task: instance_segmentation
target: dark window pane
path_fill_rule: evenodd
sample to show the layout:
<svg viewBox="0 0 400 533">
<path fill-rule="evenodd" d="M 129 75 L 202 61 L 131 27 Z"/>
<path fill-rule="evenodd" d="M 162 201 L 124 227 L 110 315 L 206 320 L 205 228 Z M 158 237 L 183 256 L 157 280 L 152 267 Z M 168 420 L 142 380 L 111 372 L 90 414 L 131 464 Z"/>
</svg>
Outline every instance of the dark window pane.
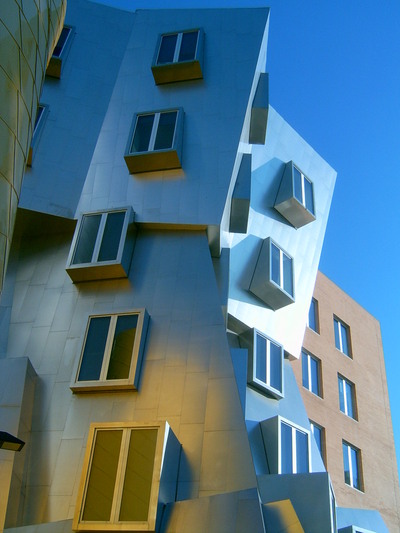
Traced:
<svg viewBox="0 0 400 533">
<path fill-rule="evenodd" d="M 37 108 L 37 110 L 34 127 L 33 134 L 32 136 L 34 136 L 36 132 L 38 126 L 42 117 L 44 110 L 45 109 L 43 105 L 39 105 Z"/>
<path fill-rule="evenodd" d="M 309 328 L 316 332 L 317 332 L 317 304 L 316 299 L 312 298 L 309 310 L 308 324 Z"/>
<path fill-rule="evenodd" d="M 345 413 L 345 409 L 344 388 L 344 381 L 343 379 L 339 377 L 338 380 L 339 393 L 340 409 L 343 413 Z"/>
<path fill-rule="evenodd" d="M 70 32 L 70 28 L 68 28 L 64 27 L 61 32 L 59 39 L 53 51 L 52 56 L 56 57 L 60 57 L 63 47 L 64 47 L 67 40 Z"/>
<path fill-rule="evenodd" d="M 360 489 L 360 481 L 358 471 L 358 453 L 354 448 L 350 447 L 350 454 L 352 470 L 351 469 L 352 475 L 352 486 L 358 489 Z"/>
<path fill-rule="evenodd" d="M 198 30 L 193 32 L 189 32 L 183 33 L 182 38 L 178 61 L 180 62 L 183 61 L 191 60 L 195 59 L 198 35 Z"/>
<path fill-rule="evenodd" d="M 154 150 L 158 150 L 172 148 L 174 136 L 177 113 L 177 110 L 172 112 L 161 113 L 160 116 L 154 148 Z"/>
<path fill-rule="evenodd" d="M 347 328 L 342 324 L 340 324 L 342 341 L 342 350 L 345 355 L 349 355 L 348 345 L 347 332 Z"/>
<path fill-rule="evenodd" d="M 343 449 L 343 455 L 344 471 L 344 475 L 345 483 L 349 485 L 351 484 L 350 475 L 350 470 L 348 454 L 348 445 L 343 443 L 342 447 Z"/>
<path fill-rule="evenodd" d="M 161 64 L 173 62 L 174 54 L 176 45 L 177 37 L 177 33 L 172 35 L 166 35 L 162 37 L 161 41 L 160 48 L 157 60 L 157 64 Z"/>
<path fill-rule="evenodd" d="M 109 521 L 111 516 L 111 511 L 121 443 L 122 435 L 122 430 L 109 431 L 99 430 L 97 433 L 88 483 L 82 519 L 90 521 Z"/>
<path fill-rule="evenodd" d="M 293 449 L 292 436 L 292 427 L 282 422 L 281 425 L 281 473 L 284 474 L 293 473 L 293 466 L 292 453 Z"/>
<path fill-rule="evenodd" d="M 123 315 L 118 317 L 114 336 L 107 375 L 107 379 L 127 379 L 129 375 L 131 360 L 137 324 L 138 315 Z"/>
<path fill-rule="evenodd" d="M 100 213 L 96 215 L 87 215 L 83 216 L 77 243 L 72 261 L 72 264 L 76 264 L 91 263 L 94 249 L 101 217 Z"/>
<path fill-rule="evenodd" d="M 308 438 L 307 434 L 301 431 L 296 430 L 296 462 L 297 466 L 296 471 L 298 473 L 305 473 L 309 471 L 308 450 Z"/>
<path fill-rule="evenodd" d="M 346 394 L 347 408 L 347 412 L 346 414 L 351 417 L 354 418 L 353 402 L 353 389 L 352 385 L 348 382 L 346 380 L 345 384 Z"/>
<path fill-rule="evenodd" d="M 310 362 L 311 384 L 311 390 L 314 394 L 319 395 L 319 374 L 318 361 L 312 357 L 310 357 Z"/>
<path fill-rule="evenodd" d="M 267 381 L 266 356 L 267 344 L 266 339 L 260 335 L 256 335 L 256 378 L 264 383 L 268 382 Z"/>
<path fill-rule="evenodd" d="M 335 347 L 340 350 L 341 348 L 340 344 L 339 331 L 339 324 L 337 320 L 335 318 L 334 321 L 334 325 L 335 343 Z"/>
<path fill-rule="evenodd" d="M 109 261 L 117 259 L 118 251 L 121 238 L 122 229 L 125 217 L 125 212 L 116 212 L 114 213 L 109 213 L 107 216 L 105 227 L 99 252 L 98 261 Z"/>
<path fill-rule="evenodd" d="M 292 270 L 292 259 L 287 256 L 287 255 L 283 253 L 283 286 L 284 290 L 292 296 L 293 294 Z"/>
<path fill-rule="evenodd" d="M 110 321 L 110 316 L 106 317 L 97 317 L 90 319 L 90 322 L 80 369 L 79 374 L 78 381 L 90 381 L 99 379 L 101 370 Z"/>
<path fill-rule="evenodd" d="M 282 352 L 281 347 L 271 342 L 270 343 L 270 386 L 281 392 L 282 392 Z"/>
<path fill-rule="evenodd" d="M 119 521 L 146 521 L 148 517 L 151 490 L 157 437 L 157 429 L 141 429 L 131 431 L 131 435 L 121 502 Z"/>
<path fill-rule="evenodd" d="M 271 244 L 271 280 L 275 282 L 276 284 L 280 286 L 280 249 L 272 243 Z"/>
<path fill-rule="evenodd" d="M 313 196 L 312 185 L 310 181 L 308 179 L 304 178 L 304 184 L 305 202 L 305 206 L 313 215 L 314 213 L 314 209 Z"/>
<path fill-rule="evenodd" d="M 302 183 L 301 173 L 299 171 L 296 167 L 293 167 L 293 179 L 294 195 L 297 200 L 301 203 L 303 204 Z"/>
<path fill-rule="evenodd" d="M 137 118 L 135 130 L 130 153 L 148 151 L 149 145 L 154 119 L 154 114 L 147 114 L 145 115 L 139 115 Z"/>
<path fill-rule="evenodd" d="M 308 356 L 306 353 L 302 352 L 302 383 L 305 388 L 309 389 L 309 385 L 308 368 Z"/>
<path fill-rule="evenodd" d="M 322 429 L 314 424 L 312 426 L 314 438 L 315 438 L 316 443 L 322 457 Z"/>
</svg>

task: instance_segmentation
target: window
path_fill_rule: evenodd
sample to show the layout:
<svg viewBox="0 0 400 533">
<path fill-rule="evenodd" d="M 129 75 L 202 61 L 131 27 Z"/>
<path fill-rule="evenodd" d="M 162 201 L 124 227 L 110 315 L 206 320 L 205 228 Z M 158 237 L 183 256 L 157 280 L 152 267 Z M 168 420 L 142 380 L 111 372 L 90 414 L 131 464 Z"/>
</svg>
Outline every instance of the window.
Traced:
<svg viewBox="0 0 400 533">
<path fill-rule="evenodd" d="M 303 386 L 311 392 L 318 396 L 321 396 L 320 375 L 320 367 L 321 363 L 320 360 L 303 350 L 302 351 L 302 382 Z"/>
<path fill-rule="evenodd" d="M 263 242 L 252 279 L 250 285 L 250 291 L 272 308 L 275 310 L 294 302 L 294 282 L 293 261 L 291 257 L 270 238 L 266 238 Z"/>
<path fill-rule="evenodd" d="M 334 317 L 334 324 L 335 344 L 336 348 L 349 357 L 351 357 L 349 327 L 340 321 L 338 318 Z"/>
<path fill-rule="evenodd" d="M 48 106 L 44 104 L 39 104 L 37 110 L 32 137 L 31 143 L 28 154 L 27 163 L 27 167 L 32 165 L 33 156 L 41 134 L 48 111 Z"/>
<path fill-rule="evenodd" d="M 169 427 L 167 423 L 141 424 L 123 423 L 111 423 L 107 424 L 91 424 L 73 526 L 75 531 L 155 531 L 155 527 L 163 459 L 167 442 Z"/>
<path fill-rule="evenodd" d="M 63 61 L 65 60 L 67 54 L 71 43 L 72 33 L 72 27 L 64 26 L 61 32 L 60 36 L 54 49 L 48 65 L 46 71 L 46 75 L 53 77 L 60 78 L 63 65 Z"/>
<path fill-rule="evenodd" d="M 96 212 L 84 214 L 79 218 L 67 264 L 67 271 L 73 281 L 77 282 L 98 279 L 105 279 L 127 277 L 129 271 L 131 259 L 135 241 L 136 230 L 133 221 L 133 212 L 131 208 L 101 212 Z"/>
<path fill-rule="evenodd" d="M 313 187 L 311 181 L 295 166 L 293 166 L 293 178 L 294 196 L 308 211 L 314 215 L 314 210 Z"/>
<path fill-rule="evenodd" d="M 88 321 L 85 338 L 74 381 L 71 385 L 71 389 L 76 392 L 97 390 L 128 389 L 136 389 L 139 381 L 141 365 L 143 356 L 145 339 L 149 320 L 145 309 L 121 314 L 91 316 Z"/>
<path fill-rule="evenodd" d="M 154 60 L 152 66 L 152 71 L 156 84 L 161 84 L 202 78 L 203 48 L 204 32 L 200 29 L 193 29 L 184 31 L 164 34 L 159 37 Z"/>
<path fill-rule="evenodd" d="M 306 473 L 310 471 L 309 433 L 286 422 L 281 421 L 280 428 L 280 469 L 279 473 L 284 474 Z"/>
<path fill-rule="evenodd" d="M 283 396 L 283 350 L 282 346 L 274 342 L 270 339 L 254 329 L 254 336 L 253 357 L 249 358 L 250 365 L 249 382 L 262 391 L 270 393 L 275 397 L 280 398 Z"/>
<path fill-rule="evenodd" d="M 361 471 L 360 450 L 347 443 L 344 440 L 342 444 L 343 452 L 344 474 L 344 479 L 346 484 L 350 486 L 359 490 L 362 490 Z"/>
<path fill-rule="evenodd" d="M 319 425 L 314 422 L 310 421 L 311 431 L 313 435 L 315 440 L 322 459 L 325 461 L 325 444 L 324 446 L 325 431 L 323 427 Z"/>
<path fill-rule="evenodd" d="M 149 171 L 164 170 L 181 168 L 182 135 L 183 127 L 183 109 L 173 109 L 154 112 L 141 113 L 135 115 L 125 155 L 125 160 L 130 173 L 137 173 Z"/>
<path fill-rule="evenodd" d="M 314 298 L 312 298 L 310 305 L 308 317 L 307 326 L 314 331 L 314 332 L 319 333 L 319 326 L 318 305 L 318 301 Z"/>
<path fill-rule="evenodd" d="M 349 381 L 342 376 L 338 375 L 339 401 L 341 411 L 348 416 L 356 420 L 355 395 L 355 388 L 354 384 Z"/>
</svg>

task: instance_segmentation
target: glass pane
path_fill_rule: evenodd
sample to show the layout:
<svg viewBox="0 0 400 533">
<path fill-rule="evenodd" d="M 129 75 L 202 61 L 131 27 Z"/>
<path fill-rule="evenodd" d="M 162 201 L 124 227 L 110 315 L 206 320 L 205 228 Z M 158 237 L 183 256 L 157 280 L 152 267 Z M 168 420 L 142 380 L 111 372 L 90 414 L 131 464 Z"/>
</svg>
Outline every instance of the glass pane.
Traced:
<svg viewBox="0 0 400 533">
<path fill-rule="evenodd" d="M 302 383 L 305 388 L 309 389 L 309 385 L 308 368 L 308 356 L 306 353 L 302 352 Z"/>
<path fill-rule="evenodd" d="M 354 418 L 353 402 L 353 389 L 352 385 L 348 382 L 346 380 L 345 384 L 346 392 L 347 408 L 347 412 L 346 414 L 351 417 Z"/>
<path fill-rule="evenodd" d="M 156 446 L 157 436 L 157 429 L 139 429 L 131 431 L 130 441 L 123 488 L 119 518 L 120 521 L 146 521 L 148 516 Z"/>
<path fill-rule="evenodd" d="M 282 255 L 283 257 L 283 287 L 285 291 L 291 295 L 293 295 L 292 269 L 292 259 L 287 256 L 287 255 L 283 253 Z"/>
<path fill-rule="evenodd" d="M 314 213 L 313 192 L 312 187 L 312 183 L 306 178 L 304 178 L 304 184 L 305 202 L 305 206 L 313 215 Z"/>
<path fill-rule="evenodd" d="M 340 409 L 344 414 L 345 412 L 345 404 L 344 393 L 344 381 L 343 379 L 339 377 L 338 379 L 339 395 Z"/>
<path fill-rule="evenodd" d="M 308 435 L 302 431 L 296 430 L 296 467 L 297 465 L 296 472 L 299 473 L 305 473 L 309 471 L 308 450 Z"/>
<path fill-rule="evenodd" d="M 121 238 L 122 229 L 125 217 L 125 212 L 108 213 L 99 253 L 98 261 L 109 261 L 117 259 L 118 251 Z"/>
<path fill-rule="evenodd" d="M 101 214 L 97 214 L 95 215 L 87 215 L 83 216 L 76 247 L 72 260 L 72 264 L 91 263 L 101 218 Z"/>
<path fill-rule="evenodd" d="M 354 448 L 350 447 L 351 468 L 352 467 L 351 471 L 352 473 L 352 486 L 358 489 L 360 489 L 360 481 L 358 471 L 358 453 Z"/>
<path fill-rule="evenodd" d="M 130 153 L 141 152 L 148 151 L 150 139 L 152 131 L 154 120 L 154 114 L 148 114 L 144 115 L 139 115 L 137 118 L 135 130 L 131 148 Z"/>
<path fill-rule="evenodd" d="M 349 355 L 348 345 L 347 332 L 347 328 L 342 324 L 340 324 L 341 331 L 342 345 L 342 351 L 345 355 Z"/>
<path fill-rule="evenodd" d="M 111 511 L 121 443 L 122 435 L 122 430 L 99 430 L 96 435 L 96 439 L 86 494 L 82 519 L 90 521 L 109 521 L 111 517 Z"/>
<path fill-rule="evenodd" d="M 322 457 L 322 432 L 321 428 L 313 424 L 312 425 L 313 433 L 316 443 Z"/>
<path fill-rule="evenodd" d="M 348 445 L 343 443 L 342 447 L 343 449 L 343 455 L 344 471 L 344 475 L 345 483 L 349 485 L 351 484 L 350 479 L 350 470 L 348 454 Z"/>
<path fill-rule="evenodd" d="M 334 320 L 334 325 L 335 343 L 335 347 L 340 350 L 341 349 L 339 333 L 339 324 L 337 320 L 335 318 Z"/>
<path fill-rule="evenodd" d="M 312 357 L 310 357 L 310 362 L 311 384 L 311 390 L 314 394 L 319 395 L 319 374 L 318 361 Z"/>
<path fill-rule="evenodd" d="M 294 195 L 297 200 L 301 203 L 303 204 L 302 185 L 302 179 L 300 171 L 295 167 L 293 167 L 293 179 Z"/>
<path fill-rule="evenodd" d="M 270 343 L 270 386 L 281 392 L 282 392 L 282 351 L 281 347 L 271 342 Z"/>
<path fill-rule="evenodd" d="M 157 60 L 157 64 L 163 64 L 173 62 L 177 38 L 177 33 L 172 35 L 166 35 L 162 37 L 161 41 L 160 48 Z"/>
<path fill-rule="evenodd" d="M 103 359 L 110 321 L 110 316 L 106 317 L 97 317 L 90 319 L 90 322 L 80 369 L 79 374 L 78 381 L 89 381 L 98 380 L 100 376 Z"/>
<path fill-rule="evenodd" d="M 317 331 L 316 320 L 316 302 L 314 298 L 312 298 L 310 306 L 308 320 L 308 327 L 314 331 Z"/>
<path fill-rule="evenodd" d="M 64 47 L 70 32 L 70 28 L 66 28 L 64 27 L 61 32 L 60 36 L 52 54 L 53 57 L 58 57 L 61 55 L 63 47 Z"/>
<path fill-rule="evenodd" d="M 189 32 L 183 33 L 182 38 L 178 61 L 180 62 L 183 61 L 191 60 L 195 59 L 196 53 L 197 42 L 198 34 L 198 30 L 193 32 Z"/>
<path fill-rule="evenodd" d="M 39 124 L 45 108 L 41 105 L 40 104 L 37 108 L 37 111 L 35 121 L 34 128 L 32 136 L 34 136 L 38 127 Z"/>
<path fill-rule="evenodd" d="M 272 243 L 271 244 L 271 280 L 275 282 L 276 284 L 280 286 L 280 249 Z"/>
<path fill-rule="evenodd" d="M 177 115 L 177 111 L 170 112 L 162 113 L 161 112 L 160 117 L 154 146 L 154 150 L 158 150 L 172 148 L 173 144 L 175 128 L 176 121 Z"/>
<path fill-rule="evenodd" d="M 267 383 L 267 371 L 266 367 L 267 347 L 267 342 L 265 338 L 260 335 L 256 335 L 256 367 L 255 372 L 256 378 L 264 383 Z"/>
<path fill-rule="evenodd" d="M 118 317 L 114 337 L 107 376 L 107 380 L 112 379 L 127 379 L 129 376 L 130 367 L 137 324 L 138 315 L 123 315 Z"/>
<path fill-rule="evenodd" d="M 293 473 L 293 465 L 292 454 L 293 450 L 292 437 L 292 427 L 282 422 L 281 425 L 281 474 Z"/>
</svg>

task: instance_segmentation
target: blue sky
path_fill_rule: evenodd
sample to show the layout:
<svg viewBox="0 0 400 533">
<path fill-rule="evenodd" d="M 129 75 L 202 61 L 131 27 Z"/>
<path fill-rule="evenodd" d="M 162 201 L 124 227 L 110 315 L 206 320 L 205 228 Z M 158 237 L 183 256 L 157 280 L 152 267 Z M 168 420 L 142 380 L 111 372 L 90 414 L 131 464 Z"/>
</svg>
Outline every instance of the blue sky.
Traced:
<svg viewBox="0 0 400 533">
<path fill-rule="evenodd" d="M 338 173 L 338 177 L 319 269 L 380 321 L 382 332 L 398 466 L 400 466 L 400 387 L 397 382 L 400 376 L 400 358 L 397 336 L 400 314 L 396 298 L 400 296 L 399 258 L 400 252 L 397 230 L 400 226 L 400 210 L 396 202 L 400 200 L 400 179 L 397 172 L 400 138 L 400 31 L 397 24 L 400 19 L 400 0 L 386 0 L 380 3 L 369 0 L 339 0 L 332 2 L 317 0 L 202 0 L 102 0 L 108 4 L 123 7 L 204 7 L 271 6 L 267 69 L 270 75 L 270 103 Z"/>
</svg>

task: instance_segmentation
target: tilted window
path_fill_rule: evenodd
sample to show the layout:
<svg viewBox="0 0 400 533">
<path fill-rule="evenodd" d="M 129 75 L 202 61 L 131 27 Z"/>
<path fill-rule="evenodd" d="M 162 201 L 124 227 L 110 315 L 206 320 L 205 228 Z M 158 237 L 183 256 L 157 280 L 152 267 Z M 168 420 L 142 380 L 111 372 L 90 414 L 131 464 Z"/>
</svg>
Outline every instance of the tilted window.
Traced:
<svg viewBox="0 0 400 533">
<path fill-rule="evenodd" d="M 307 326 L 314 331 L 314 332 L 319 333 L 319 320 L 318 305 L 318 301 L 314 298 L 312 298 L 310 305 L 307 323 Z"/>
<path fill-rule="evenodd" d="M 277 398 L 283 397 L 283 347 L 270 339 L 256 330 L 254 330 L 253 353 L 249 358 L 249 363 L 248 382 L 260 390 L 268 393 Z"/>
<path fill-rule="evenodd" d="M 361 463 L 360 450 L 344 441 L 343 440 L 342 446 L 343 452 L 344 474 L 344 479 L 346 484 L 358 490 L 362 490 L 361 467 Z"/>
<path fill-rule="evenodd" d="M 145 341 L 149 319 L 145 309 L 121 314 L 91 316 L 89 318 L 82 350 L 74 380 L 70 388 L 75 392 L 86 391 L 124 389 L 136 389 L 139 381 Z"/>
<path fill-rule="evenodd" d="M 60 36 L 54 49 L 48 65 L 46 71 L 46 75 L 53 77 L 60 78 L 62 70 L 63 64 L 65 60 L 71 43 L 73 31 L 72 27 L 68 26 L 64 26 L 61 32 Z"/>
<path fill-rule="evenodd" d="M 37 110 L 32 137 L 31 143 L 28 154 L 27 161 L 27 166 L 31 166 L 33 158 L 44 124 L 46 117 L 48 113 L 48 105 L 39 103 Z"/>
<path fill-rule="evenodd" d="M 314 422 L 310 421 L 311 432 L 312 432 L 322 459 L 325 463 L 325 431 L 323 427 L 319 425 Z"/>
<path fill-rule="evenodd" d="M 183 129 L 183 109 L 172 109 L 153 112 L 140 113 L 135 115 L 124 158 L 130 173 L 134 173 L 181 168 L 182 137 Z"/>
<path fill-rule="evenodd" d="M 280 455 L 279 474 L 288 474 L 305 473 L 310 472 L 310 451 L 309 440 L 310 436 L 308 432 L 292 425 L 285 421 L 281 420 L 280 427 Z"/>
<path fill-rule="evenodd" d="M 88 213 L 82 215 L 78 221 L 68 260 L 66 269 L 69 275 L 74 282 L 102 279 L 120 278 L 128 276 L 136 235 L 136 229 L 133 223 L 133 212 L 130 208 Z"/>
<path fill-rule="evenodd" d="M 302 382 L 303 386 L 311 392 L 318 396 L 322 396 L 321 377 L 321 371 L 320 367 L 321 363 L 319 359 L 302 349 Z"/>
<path fill-rule="evenodd" d="M 192 29 L 187 31 L 168 33 L 160 36 L 158 42 L 155 57 L 152 66 L 152 71 L 156 84 L 161 84 L 182 81 L 197 79 L 201 79 L 203 76 L 202 70 L 203 66 L 203 48 L 204 34 L 201 29 Z"/>
<path fill-rule="evenodd" d="M 338 374 L 338 378 L 339 400 L 340 410 L 345 414 L 351 418 L 357 419 L 356 407 L 355 394 L 355 388 L 354 384 L 349 381 L 345 378 Z"/>
<path fill-rule="evenodd" d="M 295 166 L 293 166 L 293 173 L 294 195 L 297 200 L 312 214 L 315 215 L 314 209 L 313 186 L 311 181 Z"/>
<path fill-rule="evenodd" d="M 334 316 L 334 324 L 335 344 L 336 348 L 349 357 L 351 357 L 350 338 L 350 332 L 349 327 L 340 320 Z"/>
<path fill-rule="evenodd" d="M 292 258 L 281 249 L 275 243 L 271 242 L 271 262 L 270 279 L 275 283 L 283 290 L 291 296 L 293 296 L 293 279 Z"/>
</svg>

